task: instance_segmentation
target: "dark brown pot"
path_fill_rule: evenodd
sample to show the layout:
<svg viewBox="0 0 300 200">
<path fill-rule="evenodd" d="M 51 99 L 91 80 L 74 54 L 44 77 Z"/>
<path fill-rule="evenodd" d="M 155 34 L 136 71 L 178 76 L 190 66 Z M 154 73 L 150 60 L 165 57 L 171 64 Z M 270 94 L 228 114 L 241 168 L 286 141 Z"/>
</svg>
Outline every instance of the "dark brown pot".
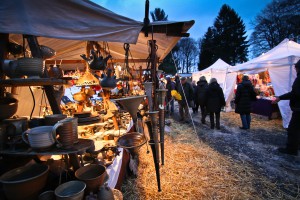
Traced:
<svg viewBox="0 0 300 200">
<path fill-rule="evenodd" d="M 87 165 L 78 169 L 75 173 L 75 177 L 79 180 L 80 180 L 86 183 L 86 189 L 85 193 L 88 194 L 91 192 L 96 193 L 103 184 L 107 175 L 106 168 L 104 165 L 94 164 L 90 164 L 92 165 Z"/>
<path fill-rule="evenodd" d="M 32 200 L 37 199 L 39 194 L 44 187 L 46 183 L 49 170 L 49 166 L 41 164 L 34 164 L 28 165 L 22 167 L 16 168 L 5 173 L 0 177 L 0 181 L 3 186 L 3 190 L 8 200 Z"/>
</svg>

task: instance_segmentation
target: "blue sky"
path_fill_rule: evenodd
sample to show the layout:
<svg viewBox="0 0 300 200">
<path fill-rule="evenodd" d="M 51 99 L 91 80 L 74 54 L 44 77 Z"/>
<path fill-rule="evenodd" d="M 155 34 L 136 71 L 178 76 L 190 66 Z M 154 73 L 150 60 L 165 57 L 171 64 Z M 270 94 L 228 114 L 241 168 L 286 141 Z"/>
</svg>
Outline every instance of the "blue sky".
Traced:
<svg viewBox="0 0 300 200">
<path fill-rule="evenodd" d="M 154 11 L 155 8 L 159 8 L 163 9 L 168 17 L 168 21 L 176 21 L 195 20 L 195 24 L 188 32 L 190 33 L 190 37 L 197 39 L 203 36 L 207 30 L 208 27 L 213 25 L 214 20 L 218 15 L 219 10 L 224 3 L 228 5 L 237 12 L 237 13 L 242 19 L 246 26 L 246 30 L 249 35 L 252 31 L 252 28 L 250 24 L 250 21 L 255 19 L 255 17 L 266 5 L 273 0 L 150 0 L 150 11 Z M 133 19 L 142 22 L 144 18 L 145 8 L 145 0 L 94 0 L 92 1 L 116 13 Z M 150 21 L 151 17 L 149 13 Z"/>
</svg>

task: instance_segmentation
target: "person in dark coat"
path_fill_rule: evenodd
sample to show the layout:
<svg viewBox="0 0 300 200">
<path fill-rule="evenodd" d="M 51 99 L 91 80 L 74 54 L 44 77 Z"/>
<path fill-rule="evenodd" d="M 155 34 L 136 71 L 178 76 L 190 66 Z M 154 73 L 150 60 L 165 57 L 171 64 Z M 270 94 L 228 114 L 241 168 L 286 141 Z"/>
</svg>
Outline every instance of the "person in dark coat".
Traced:
<svg viewBox="0 0 300 200">
<path fill-rule="evenodd" d="M 166 100 L 167 104 L 166 109 L 167 112 L 172 115 L 174 112 L 174 99 L 172 97 L 171 92 L 172 90 L 176 90 L 176 87 L 175 82 L 173 82 L 169 76 L 167 76 L 167 80 L 166 89 L 168 89 L 166 97 Z"/>
<path fill-rule="evenodd" d="M 215 124 L 217 129 L 220 129 L 220 115 L 221 109 L 224 105 L 225 107 L 225 101 L 224 94 L 222 89 L 219 85 L 216 78 L 212 78 L 206 90 L 205 95 L 205 102 L 207 111 L 210 115 L 210 119 L 211 129 L 214 129 L 215 126 Z M 214 123 L 214 118 L 216 118 L 216 123 Z"/>
<path fill-rule="evenodd" d="M 287 128 L 288 136 L 286 146 L 285 148 L 279 148 L 278 151 L 282 153 L 293 155 L 298 155 L 298 150 L 300 139 L 300 60 L 295 64 L 295 68 L 297 75 L 297 76 L 292 86 L 292 90 L 291 91 L 276 98 L 272 103 L 276 103 L 280 101 L 281 100 L 290 100 L 289 104 L 292 111 L 293 111 L 291 119 L 289 123 L 288 130 Z"/>
<path fill-rule="evenodd" d="M 256 100 L 256 94 L 253 86 L 247 75 L 244 75 L 242 79 L 242 82 L 238 85 L 237 89 L 234 103 L 236 104 L 235 112 L 240 114 L 240 116 L 242 123 L 242 127 L 239 128 L 241 129 L 245 129 L 243 130 L 250 129 L 251 119 L 251 114 L 250 116 L 251 108 L 251 103 Z"/>
<path fill-rule="evenodd" d="M 194 103 L 194 107 L 192 107 L 192 109 L 194 114 L 198 113 L 198 110 L 199 106 L 196 101 L 196 93 L 195 95 L 197 84 L 196 86 L 196 81 L 194 81 L 193 80 L 192 85 L 194 92 L 194 100 L 193 98 Z"/>
<path fill-rule="evenodd" d="M 195 98 L 197 105 L 201 106 L 200 107 L 201 113 L 201 120 L 202 124 L 205 124 L 205 119 L 207 114 L 206 110 L 205 99 L 205 92 L 208 86 L 208 83 L 205 76 L 201 76 L 198 82 L 197 83 L 195 94 Z"/>
<path fill-rule="evenodd" d="M 193 88 L 189 82 L 188 83 L 185 77 L 181 77 L 180 83 L 178 90 L 178 92 L 181 96 L 182 100 L 178 101 L 179 106 L 180 120 L 181 121 L 185 121 L 187 124 L 189 121 L 189 107 L 188 103 L 192 101 L 193 101 L 193 95 L 194 93 Z"/>
</svg>

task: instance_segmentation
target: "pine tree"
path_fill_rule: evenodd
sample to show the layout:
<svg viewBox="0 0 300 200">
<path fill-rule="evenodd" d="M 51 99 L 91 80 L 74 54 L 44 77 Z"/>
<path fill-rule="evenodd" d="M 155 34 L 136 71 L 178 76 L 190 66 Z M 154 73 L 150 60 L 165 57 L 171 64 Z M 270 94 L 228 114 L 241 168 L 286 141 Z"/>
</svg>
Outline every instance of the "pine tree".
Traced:
<svg viewBox="0 0 300 200">
<path fill-rule="evenodd" d="M 245 35 L 246 33 L 244 24 L 242 20 L 234 10 L 227 5 L 225 3 L 220 10 L 218 15 L 214 23 L 213 27 L 210 27 L 204 37 L 202 44 L 200 57 L 199 68 L 202 69 L 208 67 L 220 58 L 229 64 L 233 65 L 247 61 L 248 47 L 249 47 L 248 42 Z"/>
<path fill-rule="evenodd" d="M 213 28 L 211 27 L 209 27 L 201 42 L 200 52 L 201 52 L 199 56 L 200 61 L 198 66 L 198 70 L 200 71 L 210 66 L 214 61 L 214 40 L 213 42 L 214 37 Z"/>
</svg>

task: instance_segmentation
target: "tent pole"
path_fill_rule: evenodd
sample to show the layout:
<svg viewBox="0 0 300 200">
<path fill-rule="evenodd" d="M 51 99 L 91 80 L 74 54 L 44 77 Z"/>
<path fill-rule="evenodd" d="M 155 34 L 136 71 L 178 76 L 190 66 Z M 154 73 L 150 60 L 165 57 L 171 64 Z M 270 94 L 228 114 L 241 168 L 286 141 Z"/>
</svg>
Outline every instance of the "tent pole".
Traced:
<svg viewBox="0 0 300 200">
<path fill-rule="evenodd" d="M 292 84 L 292 68 L 295 57 L 296 56 L 289 56 L 288 59 L 290 67 L 289 70 L 289 80 L 288 85 L 289 83 L 288 87 L 290 91 L 291 90 Z"/>
</svg>

